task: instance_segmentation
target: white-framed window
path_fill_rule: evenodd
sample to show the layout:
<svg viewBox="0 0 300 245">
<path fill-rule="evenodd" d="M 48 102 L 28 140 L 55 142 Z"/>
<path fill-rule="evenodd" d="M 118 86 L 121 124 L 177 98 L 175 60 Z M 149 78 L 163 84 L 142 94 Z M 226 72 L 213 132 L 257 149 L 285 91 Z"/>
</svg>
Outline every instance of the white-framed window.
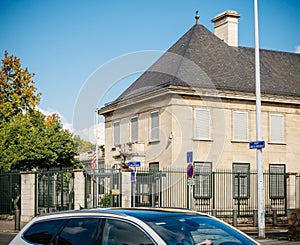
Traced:
<svg viewBox="0 0 300 245">
<path fill-rule="evenodd" d="M 250 196 L 250 164 L 246 163 L 233 163 L 233 198 L 249 198 Z"/>
<path fill-rule="evenodd" d="M 135 116 L 131 117 L 131 122 L 130 120 L 131 126 L 131 141 L 132 143 L 137 142 L 138 142 L 138 116 Z"/>
<path fill-rule="evenodd" d="M 284 143 L 285 139 L 284 138 L 284 115 L 282 114 L 270 114 L 270 142 L 273 143 Z"/>
<path fill-rule="evenodd" d="M 194 110 L 194 139 L 205 140 L 210 140 L 211 138 L 210 125 L 211 119 L 210 110 L 206 109 L 202 109 L 196 108 Z"/>
<path fill-rule="evenodd" d="M 248 141 L 248 112 L 233 111 L 233 140 L 236 141 Z"/>
<path fill-rule="evenodd" d="M 120 145 L 120 121 L 115 121 L 113 124 L 113 136 L 114 144 L 115 146 Z"/>
<path fill-rule="evenodd" d="M 195 162 L 194 165 L 194 177 L 195 181 L 194 190 L 194 197 L 197 198 L 211 198 L 212 194 L 212 190 L 211 192 L 212 186 L 212 182 L 211 178 L 212 174 L 212 163 L 210 162 Z"/>
<path fill-rule="evenodd" d="M 151 126 L 150 131 L 151 129 L 150 134 L 150 141 L 158 141 L 159 139 L 159 111 L 153 111 L 150 116 L 151 118 L 151 123 L 150 121 Z"/>
<path fill-rule="evenodd" d="M 285 164 L 270 164 L 269 167 L 269 184 L 270 186 L 269 191 L 269 195 L 271 199 L 281 199 L 285 198 L 285 185 L 286 187 L 285 181 L 285 177 L 286 171 Z"/>
</svg>

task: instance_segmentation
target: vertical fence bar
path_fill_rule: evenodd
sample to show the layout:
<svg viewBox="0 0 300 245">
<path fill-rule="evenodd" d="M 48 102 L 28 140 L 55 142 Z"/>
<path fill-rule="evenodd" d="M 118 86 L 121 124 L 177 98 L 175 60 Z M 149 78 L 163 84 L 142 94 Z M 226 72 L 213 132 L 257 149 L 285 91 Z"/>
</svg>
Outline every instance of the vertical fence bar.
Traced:
<svg viewBox="0 0 300 245">
<path fill-rule="evenodd" d="M 11 172 L 8 176 L 9 180 L 9 186 L 11 187 L 12 185 L 12 174 Z M 9 197 L 12 197 L 12 188 L 9 188 L 8 187 Z M 13 203 L 11 202 L 10 201 L 10 205 L 9 209 L 12 210 L 13 210 L 13 205 L 12 207 Z"/>
<path fill-rule="evenodd" d="M 61 178 L 61 194 L 60 192 L 61 197 L 61 201 L 60 204 L 61 202 L 60 206 L 61 204 L 60 210 L 64 210 L 64 183 L 63 178 L 64 180 L 63 176 L 64 174 L 61 170 L 60 174 Z"/>
<path fill-rule="evenodd" d="M 50 210 L 50 197 L 49 199 L 50 195 L 50 174 L 48 171 L 47 176 L 47 211 L 49 214 Z"/>
<path fill-rule="evenodd" d="M 238 208 L 237 213 L 238 211 L 237 215 L 240 216 L 240 173 L 237 173 L 238 177 L 238 194 L 237 198 L 238 202 Z"/>
<path fill-rule="evenodd" d="M 285 170 L 284 172 L 284 214 L 286 217 L 287 213 L 287 180 L 288 174 L 286 174 Z"/>
<path fill-rule="evenodd" d="M 212 199 L 212 208 L 215 212 L 215 215 L 213 216 L 216 216 L 216 212 L 215 207 L 216 209 L 215 204 L 215 172 L 213 172 L 211 173 L 212 179 L 211 177 L 212 185 L 211 183 L 212 188 L 211 192 L 213 193 L 211 193 Z"/>
<path fill-rule="evenodd" d="M 34 202 L 35 204 L 34 211 L 35 209 L 34 214 L 36 216 L 38 212 L 38 205 L 39 201 L 38 203 L 39 198 L 38 189 L 39 183 L 38 178 L 38 174 L 39 173 L 35 172 L 35 202 Z"/>
</svg>

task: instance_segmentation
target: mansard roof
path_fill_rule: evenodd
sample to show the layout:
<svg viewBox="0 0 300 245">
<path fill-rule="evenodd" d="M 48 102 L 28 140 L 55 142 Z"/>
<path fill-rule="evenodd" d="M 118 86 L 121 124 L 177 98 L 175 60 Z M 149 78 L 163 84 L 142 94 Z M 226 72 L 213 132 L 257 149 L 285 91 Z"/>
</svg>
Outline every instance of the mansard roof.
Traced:
<svg viewBox="0 0 300 245">
<path fill-rule="evenodd" d="M 163 55 L 129 87 L 112 103 L 128 99 L 154 91 L 159 88 L 167 88 L 171 86 L 184 86 L 193 89 L 214 89 L 224 91 L 255 93 L 255 52 L 254 48 L 240 47 L 233 47 L 228 45 L 200 24 L 196 24 L 188 31 Z M 267 95 L 300 97 L 300 54 L 267 50 L 260 50 L 261 93 Z"/>
</svg>

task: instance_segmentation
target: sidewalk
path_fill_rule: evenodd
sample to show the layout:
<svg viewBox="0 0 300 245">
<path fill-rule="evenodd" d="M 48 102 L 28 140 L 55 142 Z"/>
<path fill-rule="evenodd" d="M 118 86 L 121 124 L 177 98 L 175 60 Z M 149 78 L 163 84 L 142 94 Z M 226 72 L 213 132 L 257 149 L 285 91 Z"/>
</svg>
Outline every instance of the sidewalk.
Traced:
<svg viewBox="0 0 300 245">
<path fill-rule="evenodd" d="M 0 233 L 14 233 L 16 234 L 20 231 L 16 230 L 15 229 L 15 221 L 13 220 L 0 220 Z M 25 224 L 21 224 L 21 227 L 20 228 L 24 227 Z"/>
<path fill-rule="evenodd" d="M 264 239 L 259 239 L 258 236 L 258 228 L 256 227 L 249 227 L 239 226 L 241 227 L 236 227 L 245 233 L 252 237 L 260 243 L 264 245 L 265 244 L 275 245 L 284 244 L 300 245 L 300 241 L 289 241 L 287 231 L 288 231 L 287 227 L 281 226 L 277 227 L 271 226 L 266 226 L 265 229 L 265 234 L 266 238 Z"/>
</svg>

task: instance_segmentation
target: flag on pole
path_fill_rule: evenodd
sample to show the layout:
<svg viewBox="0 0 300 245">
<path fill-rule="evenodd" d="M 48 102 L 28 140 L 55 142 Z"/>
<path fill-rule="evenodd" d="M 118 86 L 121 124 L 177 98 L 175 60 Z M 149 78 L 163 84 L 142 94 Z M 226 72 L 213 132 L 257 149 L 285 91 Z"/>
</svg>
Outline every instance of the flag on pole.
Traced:
<svg viewBox="0 0 300 245">
<path fill-rule="evenodd" d="M 94 169 L 92 170 L 96 169 L 97 165 L 97 151 L 96 153 L 97 149 L 96 144 L 94 147 L 92 158 L 91 165 L 91 169 Z"/>
</svg>

